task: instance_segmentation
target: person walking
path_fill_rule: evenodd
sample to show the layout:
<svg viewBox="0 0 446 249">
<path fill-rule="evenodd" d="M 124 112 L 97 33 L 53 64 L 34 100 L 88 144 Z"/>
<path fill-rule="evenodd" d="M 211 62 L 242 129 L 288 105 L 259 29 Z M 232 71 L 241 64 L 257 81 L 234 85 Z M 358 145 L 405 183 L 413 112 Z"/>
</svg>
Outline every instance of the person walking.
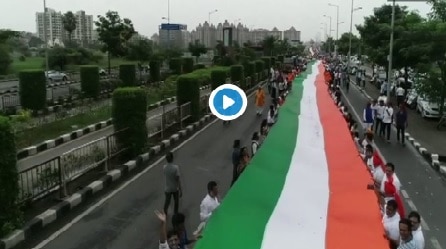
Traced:
<svg viewBox="0 0 446 249">
<path fill-rule="evenodd" d="M 238 174 L 238 168 L 240 160 L 240 140 L 236 139 L 238 140 L 234 140 L 233 147 L 232 157 L 233 171 L 233 175 L 231 183 L 231 187 L 233 185 L 237 178 Z"/>
<path fill-rule="evenodd" d="M 254 132 L 252 137 L 251 148 L 251 159 L 255 155 L 260 145 L 259 144 L 260 137 L 258 132 Z"/>
<path fill-rule="evenodd" d="M 391 126 L 392 124 L 394 111 L 391 102 L 388 102 L 386 107 L 384 109 L 382 123 L 383 124 L 382 129 L 382 131 L 383 135 L 385 131 L 385 136 L 388 143 L 390 143 L 390 138 Z"/>
<path fill-rule="evenodd" d="M 364 126 L 365 130 L 371 130 L 373 127 L 375 117 L 374 116 L 374 111 L 370 102 L 369 101 L 364 109 L 363 114 L 363 118 Z"/>
<path fill-rule="evenodd" d="M 172 152 L 168 152 L 166 155 L 167 164 L 163 166 L 163 171 L 165 179 L 165 196 L 164 209 L 164 214 L 168 215 L 168 211 L 172 197 L 173 197 L 174 201 L 174 214 L 178 214 L 179 204 L 179 200 L 182 196 L 182 188 L 180 180 L 180 171 L 178 165 L 173 164 L 174 157 Z"/>
<path fill-rule="evenodd" d="M 408 218 L 410 221 L 412 225 L 412 232 L 413 238 L 417 245 L 416 249 L 425 249 L 425 241 L 422 229 L 421 222 L 421 218 L 420 214 L 416 211 L 413 211 L 409 213 Z"/>
<path fill-rule="evenodd" d="M 383 129 L 383 121 L 382 123 L 385 107 L 384 101 L 381 99 L 382 100 L 378 100 L 378 103 L 374 108 L 376 112 L 376 116 L 375 121 L 376 119 L 375 127 L 374 131 L 380 136 L 381 136 L 384 134 L 382 133 Z"/>
<path fill-rule="evenodd" d="M 405 91 L 403 87 L 399 84 L 396 90 L 397 104 L 399 107 L 403 102 L 404 104 L 405 95 Z"/>
<path fill-rule="evenodd" d="M 260 86 L 259 86 L 256 92 L 255 99 L 256 108 L 257 108 L 256 112 L 257 116 L 261 116 L 262 115 L 265 103 L 265 93 L 262 87 Z"/>
<path fill-rule="evenodd" d="M 216 182 L 214 181 L 210 181 L 207 185 L 207 194 L 202 201 L 200 205 L 200 218 L 201 222 L 205 222 L 206 223 L 211 216 L 214 211 L 220 204 L 220 202 L 218 196 L 218 186 Z"/>
<path fill-rule="evenodd" d="M 396 118 L 397 139 L 397 141 L 402 143 L 403 147 L 405 144 L 405 130 L 408 126 L 408 116 L 407 111 L 404 104 L 402 102 L 399 107 L 398 112 L 395 114 Z M 401 141 L 400 139 L 401 137 Z"/>
</svg>

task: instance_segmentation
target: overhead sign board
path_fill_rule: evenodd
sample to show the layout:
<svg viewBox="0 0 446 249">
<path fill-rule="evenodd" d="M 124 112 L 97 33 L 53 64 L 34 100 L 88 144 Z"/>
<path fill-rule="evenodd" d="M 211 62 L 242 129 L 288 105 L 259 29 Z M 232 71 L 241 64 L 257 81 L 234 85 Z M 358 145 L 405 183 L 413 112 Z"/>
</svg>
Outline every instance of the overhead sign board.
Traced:
<svg viewBox="0 0 446 249">
<path fill-rule="evenodd" d="M 168 23 L 164 23 L 162 24 L 161 25 L 161 30 L 185 30 L 187 29 L 187 25 L 181 24 L 174 24 Z"/>
</svg>

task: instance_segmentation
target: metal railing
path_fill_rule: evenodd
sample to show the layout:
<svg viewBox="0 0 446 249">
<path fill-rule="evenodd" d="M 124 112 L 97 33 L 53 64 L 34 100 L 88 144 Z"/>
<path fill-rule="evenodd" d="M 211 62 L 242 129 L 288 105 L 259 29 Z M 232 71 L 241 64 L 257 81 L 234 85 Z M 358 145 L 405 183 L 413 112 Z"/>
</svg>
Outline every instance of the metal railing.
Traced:
<svg viewBox="0 0 446 249">
<path fill-rule="evenodd" d="M 192 103 L 188 102 L 178 106 L 169 109 L 164 105 L 161 107 L 163 112 L 159 115 L 153 117 L 148 121 L 153 120 L 152 123 L 159 124 L 153 128 L 148 131 L 150 137 L 158 135 L 163 139 L 164 137 L 164 131 L 178 124 L 181 129 L 184 123 L 191 115 L 191 104 Z"/>
<path fill-rule="evenodd" d="M 105 171 L 109 170 L 108 166 L 110 159 L 114 158 L 125 150 L 116 141 L 117 134 L 126 130 L 123 130 L 108 136 L 100 138 L 66 152 L 60 156 L 55 157 L 43 163 L 34 166 L 19 172 L 19 183 L 20 189 L 19 202 L 22 203 L 40 199 L 60 189 L 61 197 L 68 195 L 67 186 L 70 182 L 83 175 L 89 171 L 103 166 Z"/>
</svg>

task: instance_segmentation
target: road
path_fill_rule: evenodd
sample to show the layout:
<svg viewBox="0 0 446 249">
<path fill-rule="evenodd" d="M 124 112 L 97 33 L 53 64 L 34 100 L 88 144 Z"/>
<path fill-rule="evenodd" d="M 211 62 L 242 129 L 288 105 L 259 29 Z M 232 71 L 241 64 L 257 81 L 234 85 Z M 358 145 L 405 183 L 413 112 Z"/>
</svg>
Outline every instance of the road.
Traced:
<svg viewBox="0 0 446 249">
<path fill-rule="evenodd" d="M 423 226 L 425 236 L 427 249 L 435 249 L 446 248 L 446 212 L 446 198 L 444 198 L 446 191 L 446 184 L 419 153 L 410 145 L 403 147 L 396 143 L 396 132 L 393 127 L 392 142 L 391 144 L 386 143 L 383 139 L 377 138 L 375 142 L 386 160 L 386 161 L 394 163 L 396 167 L 396 171 L 404 189 L 403 194 L 408 210 L 418 209 L 425 222 Z M 367 100 L 359 91 L 356 87 L 351 86 L 349 94 L 346 94 L 349 106 L 349 109 L 362 115 L 363 109 Z M 439 243 L 441 247 L 436 244 Z"/>
<path fill-rule="evenodd" d="M 113 126 L 110 126 L 95 132 L 86 135 L 79 138 L 60 145 L 52 149 L 44 151 L 33 156 L 27 157 L 17 162 L 18 171 L 22 171 L 30 168 L 36 165 L 43 163 L 72 149 L 80 146 L 94 140 L 111 135 L 114 131 Z M 147 124 L 149 131 L 160 124 L 160 116 L 163 112 L 163 108 L 159 107 L 148 112 L 148 117 Z M 171 103 L 165 106 L 165 110 L 166 112 L 175 108 L 177 104 L 176 103 Z M 201 93 L 202 95 L 209 94 L 210 90 L 203 90 Z"/>
<path fill-rule="evenodd" d="M 48 244 L 35 248 L 54 249 L 64 248 L 69 249 L 100 249 L 104 248 L 111 249 L 121 249 L 126 248 L 137 249 L 158 248 L 159 223 L 154 216 L 153 211 L 162 208 L 164 197 L 163 191 L 164 181 L 162 174 L 162 167 L 165 163 L 164 159 L 156 162 L 145 172 L 141 173 L 140 177 L 130 181 L 128 185 L 119 190 L 116 194 L 108 199 L 103 199 L 104 202 L 89 213 L 85 213 L 75 218 L 77 222 L 73 222 L 71 216 L 64 222 L 71 222 L 58 237 L 48 239 Z M 183 147 L 175 152 L 175 162 L 180 166 L 183 186 L 183 197 L 180 203 L 180 211 L 186 215 L 190 236 L 199 223 L 199 204 L 207 193 L 206 186 L 208 181 L 217 179 L 222 197 L 228 192 L 232 174 L 231 156 L 233 139 L 242 139 L 242 144 L 249 145 L 251 134 L 259 129 L 261 118 L 256 116 L 254 110 L 254 97 L 249 97 L 250 102 L 245 114 L 233 122 L 227 127 L 223 126 L 220 120 L 212 123 L 194 138 L 185 143 Z M 35 241 L 23 246 L 25 248 L 30 248 L 36 245 L 39 238 L 46 237 L 52 234 L 58 227 L 51 231 L 43 232 L 47 234 L 36 234 Z"/>
</svg>

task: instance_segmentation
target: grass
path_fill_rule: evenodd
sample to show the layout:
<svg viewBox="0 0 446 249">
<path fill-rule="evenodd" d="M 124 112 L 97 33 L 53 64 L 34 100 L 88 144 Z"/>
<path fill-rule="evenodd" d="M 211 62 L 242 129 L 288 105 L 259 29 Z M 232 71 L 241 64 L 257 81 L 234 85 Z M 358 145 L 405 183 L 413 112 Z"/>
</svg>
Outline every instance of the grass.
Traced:
<svg viewBox="0 0 446 249">
<path fill-rule="evenodd" d="M 11 65 L 11 71 L 15 74 L 21 71 L 21 70 L 32 69 L 44 69 L 44 65 L 45 59 L 44 57 L 27 57 L 25 61 L 21 61 L 17 58 L 14 59 L 12 64 Z M 122 64 L 132 62 L 122 58 L 112 58 L 111 61 L 111 67 L 116 67 Z M 105 55 L 103 58 L 98 64 L 101 67 L 106 68 L 108 67 L 108 63 L 107 58 Z M 67 71 L 78 71 L 80 66 L 81 65 L 67 65 Z"/>
<path fill-rule="evenodd" d="M 16 147 L 19 149 L 28 147 L 49 139 L 52 139 L 69 132 L 73 130 L 72 126 L 76 125 L 80 128 L 102 121 L 109 119 L 111 116 L 111 106 L 105 106 L 94 111 L 87 113 L 76 115 L 72 117 L 46 124 L 41 126 L 26 130 L 17 134 L 16 139 Z"/>
</svg>

